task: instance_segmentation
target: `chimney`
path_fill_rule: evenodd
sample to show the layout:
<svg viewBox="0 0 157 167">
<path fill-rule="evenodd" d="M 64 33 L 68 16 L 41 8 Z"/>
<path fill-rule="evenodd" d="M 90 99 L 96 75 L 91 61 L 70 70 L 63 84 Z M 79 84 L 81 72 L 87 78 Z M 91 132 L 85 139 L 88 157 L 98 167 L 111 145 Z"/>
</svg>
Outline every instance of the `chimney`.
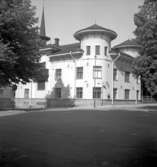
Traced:
<svg viewBox="0 0 157 167">
<path fill-rule="evenodd" d="M 55 45 L 58 46 L 59 46 L 59 38 L 55 38 Z"/>
</svg>

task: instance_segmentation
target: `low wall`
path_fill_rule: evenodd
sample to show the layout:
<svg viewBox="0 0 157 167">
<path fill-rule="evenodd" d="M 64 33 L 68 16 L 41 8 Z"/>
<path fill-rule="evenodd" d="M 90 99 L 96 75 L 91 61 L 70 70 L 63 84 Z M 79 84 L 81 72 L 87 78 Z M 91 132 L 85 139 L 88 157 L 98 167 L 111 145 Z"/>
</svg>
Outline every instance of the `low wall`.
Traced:
<svg viewBox="0 0 157 167">
<path fill-rule="evenodd" d="M 96 100 L 92 99 L 79 99 L 74 100 L 76 106 L 90 106 L 94 105 L 94 102 L 96 106 L 111 105 L 112 103 L 112 101 L 111 100 L 103 99 L 94 99 Z M 116 104 L 124 105 L 122 104 L 134 104 L 138 103 L 138 104 L 142 102 L 140 101 L 136 102 L 135 100 L 115 100 L 114 99 L 113 104 L 117 105 Z"/>
<path fill-rule="evenodd" d="M 35 98 L 31 99 L 20 98 L 16 98 L 15 101 L 15 107 L 18 108 L 26 109 L 31 108 L 46 108 L 46 99 L 41 99 L 37 98 L 33 99 Z"/>
<path fill-rule="evenodd" d="M 47 99 L 47 106 L 48 108 L 55 107 L 74 107 L 75 105 L 75 100 L 73 99 Z"/>
<path fill-rule="evenodd" d="M 0 98 L 0 109 L 10 109 L 14 108 L 14 100 L 10 98 Z"/>
<path fill-rule="evenodd" d="M 29 108 L 55 108 L 60 107 L 64 108 L 65 107 L 84 106 L 88 107 L 96 105 L 95 106 L 111 105 L 112 103 L 112 101 L 111 100 L 93 99 L 49 99 L 33 99 L 35 98 L 31 99 L 17 98 L 15 100 L 15 107 L 18 108 L 24 108 L 22 109 Z M 114 100 L 114 104 L 136 104 L 136 101 L 134 100 Z M 141 103 L 139 100 L 138 103 Z"/>
</svg>

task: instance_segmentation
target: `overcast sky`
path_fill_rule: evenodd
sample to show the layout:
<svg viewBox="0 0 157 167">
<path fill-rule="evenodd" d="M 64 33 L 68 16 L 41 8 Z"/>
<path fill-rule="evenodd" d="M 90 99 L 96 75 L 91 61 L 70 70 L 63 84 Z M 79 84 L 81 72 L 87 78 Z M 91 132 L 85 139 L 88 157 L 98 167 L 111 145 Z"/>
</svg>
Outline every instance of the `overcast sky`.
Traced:
<svg viewBox="0 0 157 167">
<path fill-rule="evenodd" d="M 60 44 L 66 44 L 70 43 L 77 42 L 72 35 L 77 31 L 88 26 L 90 26 L 95 23 L 106 28 L 112 29 L 117 32 L 118 36 L 112 43 L 112 45 L 117 44 L 125 40 L 130 39 L 134 37 L 133 32 L 135 28 L 134 22 L 133 20 L 134 14 L 138 12 L 139 8 L 138 7 L 143 4 L 143 0 L 44 0 L 45 17 L 46 27 L 46 32 L 47 36 L 51 37 L 51 42 L 53 43 L 56 37 L 60 38 Z M 43 3 L 43 0 L 32 0 L 32 4 L 37 7 L 37 17 L 39 17 L 39 24 L 40 26 L 41 15 Z"/>
</svg>

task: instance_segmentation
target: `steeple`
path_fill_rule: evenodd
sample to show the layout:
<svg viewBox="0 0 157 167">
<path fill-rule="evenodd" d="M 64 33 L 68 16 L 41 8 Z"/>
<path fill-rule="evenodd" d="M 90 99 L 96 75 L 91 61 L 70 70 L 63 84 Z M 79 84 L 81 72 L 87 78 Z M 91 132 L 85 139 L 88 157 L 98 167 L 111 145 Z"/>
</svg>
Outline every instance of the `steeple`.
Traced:
<svg viewBox="0 0 157 167">
<path fill-rule="evenodd" d="M 44 9 L 44 5 L 43 8 L 41 21 L 40 32 L 40 36 L 45 37 L 46 35 L 45 24 L 45 20 Z"/>
<path fill-rule="evenodd" d="M 45 24 L 45 20 L 44 7 L 44 2 L 43 4 L 42 15 L 40 29 L 40 35 L 39 33 L 41 40 L 41 44 L 43 47 L 46 46 L 47 41 L 51 40 L 50 39 L 50 38 L 46 36 L 46 31 Z"/>
</svg>

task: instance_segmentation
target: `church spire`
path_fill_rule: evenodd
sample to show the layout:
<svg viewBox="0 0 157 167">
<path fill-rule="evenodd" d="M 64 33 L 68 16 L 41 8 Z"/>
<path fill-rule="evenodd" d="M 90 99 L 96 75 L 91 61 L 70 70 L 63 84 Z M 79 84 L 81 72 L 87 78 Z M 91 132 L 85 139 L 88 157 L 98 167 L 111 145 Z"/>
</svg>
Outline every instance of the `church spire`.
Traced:
<svg viewBox="0 0 157 167">
<path fill-rule="evenodd" d="M 44 8 L 44 0 L 43 2 L 43 6 L 42 15 L 40 29 L 40 35 L 39 33 L 40 36 L 42 45 L 45 46 L 47 42 L 48 40 L 49 42 L 50 38 L 46 36 L 46 30 L 45 25 L 45 21 Z"/>
<path fill-rule="evenodd" d="M 40 32 L 40 36 L 41 36 L 45 37 L 46 35 L 45 24 L 45 20 L 44 9 L 44 5 L 43 7 L 42 16 L 41 21 Z"/>
</svg>

